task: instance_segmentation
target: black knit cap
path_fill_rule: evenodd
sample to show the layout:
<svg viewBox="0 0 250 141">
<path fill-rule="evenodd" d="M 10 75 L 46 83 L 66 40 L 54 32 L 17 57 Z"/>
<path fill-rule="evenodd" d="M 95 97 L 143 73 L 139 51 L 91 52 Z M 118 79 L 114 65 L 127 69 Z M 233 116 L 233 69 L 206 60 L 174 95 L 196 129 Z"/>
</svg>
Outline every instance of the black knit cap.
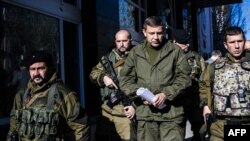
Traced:
<svg viewBox="0 0 250 141">
<path fill-rule="evenodd" d="M 27 68 L 28 68 L 33 64 L 37 62 L 45 62 L 48 67 L 52 66 L 52 55 L 49 53 L 45 51 L 35 51 L 31 53 L 28 57 L 26 63 Z"/>
<path fill-rule="evenodd" d="M 172 31 L 174 40 L 179 43 L 181 44 L 185 44 L 189 43 L 190 39 L 190 37 L 187 32 L 183 29 L 173 29 Z"/>
</svg>

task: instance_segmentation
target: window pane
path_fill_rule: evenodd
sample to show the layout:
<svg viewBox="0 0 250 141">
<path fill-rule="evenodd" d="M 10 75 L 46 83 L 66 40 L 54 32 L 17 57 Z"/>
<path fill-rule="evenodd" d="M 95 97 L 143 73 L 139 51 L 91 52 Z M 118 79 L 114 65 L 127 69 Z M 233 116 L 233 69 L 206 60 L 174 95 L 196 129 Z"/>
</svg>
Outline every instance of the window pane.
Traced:
<svg viewBox="0 0 250 141">
<path fill-rule="evenodd" d="M 3 76 L 1 76 L 1 82 L 7 85 L 1 85 L 0 106 L 0 118 L 9 116 L 10 108 L 12 107 L 13 99 L 15 94 L 18 90 L 19 83 L 11 83 L 16 73 L 16 72 L 20 71 L 19 64 L 24 62 L 25 57 L 31 52 L 35 50 L 47 50 L 55 56 L 59 46 L 59 29 L 58 20 L 54 18 L 25 9 L 8 4 L 1 4 L 1 19 L 0 26 L 1 30 L 0 43 L 0 50 L 1 74 L 6 74 Z M 58 62 L 56 57 L 54 60 Z"/>
<path fill-rule="evenodd" d="M 77 0 L 63 0 L 63 1 L 72 5 L 76 5 Z"/>
</svg>

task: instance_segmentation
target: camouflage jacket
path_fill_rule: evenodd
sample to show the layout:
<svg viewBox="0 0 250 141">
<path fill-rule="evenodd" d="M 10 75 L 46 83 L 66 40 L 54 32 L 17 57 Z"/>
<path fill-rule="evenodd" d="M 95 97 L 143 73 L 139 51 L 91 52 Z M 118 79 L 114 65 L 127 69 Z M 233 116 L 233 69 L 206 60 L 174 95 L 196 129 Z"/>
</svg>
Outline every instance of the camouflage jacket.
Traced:
<svg viewBox="0 0 250 141">
<path fill-rule="evenodd" d="M 229 54 L 226 54 L 226 56 L 217 61 L 213 64 L 209 64 L 206 69 L 200 82 L 200 92 L 201 106 L 207 105 L 213 110 L 216 115 L 237 116 L 250 116 L 250 82 L 249 84 L 250 76 L 250 64 L 249 59 L 242 58 L 240 62 L 235 62 L 233 57 Z"/>
<path fill-rule="evenodd" d="M 175 99 L 183 90 L 191 85 L 191 79 L 189 75 L 191 71 L 183 51 L 170 41 L 166 41 L 163 46 L 159 55 L 154 63 L 151 63 L 148 53 L 146 49 L 147 41 L 146 41 L 131 49 L 131 50 L 126 60 L 123 68 L 121 72 L 121 79 L 120 84 L 121 88 L 125 93 L 131 97 L 136 96 L 136 92 L 138 88 L 143 87 L 147 88 L 155 94 L 162 92 L 166 95 L 168 103 L 167 109 L 160 110 L 156 108 L 146 105 L 142 103 L 138 103 L 136 110 L 137 120 L 158 121 L 174 121 L 178 123 L 182 122 L 183 118 L 183 107 L 175 103 Z"/>
<path fill-rule="evenodd" d="M 7 140 L 10 140 L 10 136 L 14 133 L 18 133 L 20 140 L 25 141 L 31 141 L 56 140 L 56 138 L 66 138 L 71 135 L 71 140 L 80 140 L 78 141 L 88 140 L 89 136 L 89 128 L 87 124 L 87 117 L 85 113 L 81 107 L 79 102 L 76 96 L 76 93 L 72 91 L 68 88 L 61 82 L 57 78 L 56 72 L 47 83 L 42 86 L 38 87 L 34 85 L 31 81 L 28 82 L 28 86 L 26 91 L 29 91 L 28 95 L 24 100 L 24 90 L 19 91 L 16 95 L 14 101 L 13 107 L 10 116 L 10 129 L 8 135 Z M 54 94 L 51 98 L 52 98 L 52 108 L 50 109 L 47 104 L 51 99 L 49 101 L 49 95 L 50 87 L 55 83 L 57 83 L 54 89 Z M 27 105 L 34 97 L 36 97 L 33 102 Z"/>
</svg>

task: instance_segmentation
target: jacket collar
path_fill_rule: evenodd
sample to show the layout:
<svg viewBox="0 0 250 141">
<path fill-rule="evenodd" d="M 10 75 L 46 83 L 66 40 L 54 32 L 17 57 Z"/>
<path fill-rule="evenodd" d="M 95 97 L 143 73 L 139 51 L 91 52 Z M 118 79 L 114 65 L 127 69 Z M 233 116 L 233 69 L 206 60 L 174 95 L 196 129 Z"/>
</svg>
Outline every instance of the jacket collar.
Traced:
<svg viewBox="0 0 250 141">
<path fill-rule="evenodd" d="M 245 52 L 241 55 L 243 56 L 240 60 L 236 60 L 230 53 L 226 53 L 225 57 L 226 57 L 229 63 L 243 62 L 242 61 L 244 60 L 245 56 Z"/>
<path fill-rule="evenodd" d="M 163 47 L 162 47 L 160 55 L 158 59 L 160 58 L 164 58 L 166 56 L 170 53 L 177 48 L 176 45 L 175 45 L 171 42 L 167 40 L 164 40 L 163 43 Z M 139 57 L 147 58 L 149 57 L 147 52 L 146 49 L 147 44 L 149 44 L 149 42 L 145 40 L 144 40 L 142 44 L 140 49 L 139 50 L 136 55 L 141 56 Z"/>
<path fill-rule="evenodd" d="M 57 75 L 57 73 L 54 73 L 49 80 L 42 85 L 43 86 L 39 86 L 35 85 L 33 82 L 32 83 L 30 79 L 28 83 L 28 88 L 30 89 L 32 94 L 38 93 L 47 89 L 54 83 L 58 80 Z"/>
</svg>

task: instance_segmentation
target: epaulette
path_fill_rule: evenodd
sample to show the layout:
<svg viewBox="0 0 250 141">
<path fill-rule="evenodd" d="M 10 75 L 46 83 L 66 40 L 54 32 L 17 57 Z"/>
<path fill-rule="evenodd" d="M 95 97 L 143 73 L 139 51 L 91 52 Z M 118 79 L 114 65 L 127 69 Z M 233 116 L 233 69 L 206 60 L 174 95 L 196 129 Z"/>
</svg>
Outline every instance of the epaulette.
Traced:
<svg viewBox="0 0 250 141">
<path fill-rule="evenodd" d="M 248 59 L 245 60 L 241 62 L 241 66 L 243 69 L 250 70 L 250 60 Z"/>
<path fill-rule="evenodd" d="M 215 64 L 215 69 L 219 69 L 223 67 L 224 66 L 226 62 L 226 58 L 221 58 L 219 59 L 214 62 Z"/>
</svg>

